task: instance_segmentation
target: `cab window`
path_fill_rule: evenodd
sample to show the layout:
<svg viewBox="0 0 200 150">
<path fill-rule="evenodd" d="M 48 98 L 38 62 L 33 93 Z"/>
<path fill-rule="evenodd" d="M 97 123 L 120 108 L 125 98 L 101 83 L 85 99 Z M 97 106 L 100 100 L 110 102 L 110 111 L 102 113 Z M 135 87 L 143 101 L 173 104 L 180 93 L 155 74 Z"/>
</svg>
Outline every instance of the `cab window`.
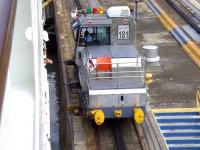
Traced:
<svg viewBox="0 0 200 150">
<path fill-rule="evenodd" d="M 82 27 L 83 28 L 80 28 L 79 33 L 80 37 L 79 35 L 79 46 L 94 45 L 110 45 L 110 27 Z"/>
</svg>

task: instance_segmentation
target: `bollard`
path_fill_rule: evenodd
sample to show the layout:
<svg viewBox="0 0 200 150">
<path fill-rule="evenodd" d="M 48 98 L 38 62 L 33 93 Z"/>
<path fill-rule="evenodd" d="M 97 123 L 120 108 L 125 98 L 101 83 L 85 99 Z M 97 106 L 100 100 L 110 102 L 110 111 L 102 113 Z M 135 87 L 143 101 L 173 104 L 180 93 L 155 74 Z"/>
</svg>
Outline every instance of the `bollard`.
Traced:
<svg viewBox="0 0 200 150">
<path fill-rule="evenodd" d="M 150 63 L 154 63 L 159 61 L 160 59 L 160 57 L 158 55 L 158 46 L 152 45 L 145 45 L 147 46 L 143 46 L 144 52 L 146 58 L 146 62 Z"/>
</svg>

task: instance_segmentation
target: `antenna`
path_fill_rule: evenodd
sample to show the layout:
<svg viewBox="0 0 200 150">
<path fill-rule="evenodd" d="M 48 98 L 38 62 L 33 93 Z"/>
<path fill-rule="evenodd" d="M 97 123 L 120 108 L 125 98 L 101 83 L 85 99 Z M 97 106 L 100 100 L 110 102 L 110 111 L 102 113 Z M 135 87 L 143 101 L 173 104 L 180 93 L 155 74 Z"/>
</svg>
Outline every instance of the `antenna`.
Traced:
<svg viewBox="0 0 200 150">
<path fill-rule="evenodd" d="M 133 19 L 134 27 L 134 44 L 136 49 L 137 40 L 136 42 L 137 35 L 136 37 L 137 24 L 137 21 L 136 23 L 135 19 Z M 137 54 L 138 56 L 138 51 Z"/>
<path fill-rule="evenodd" d="M 134 20 L 137 21 L 137 17 L 138 5 L 139 0 L 135 0 L 135 7 L 134 16 Z"/>
</svg>

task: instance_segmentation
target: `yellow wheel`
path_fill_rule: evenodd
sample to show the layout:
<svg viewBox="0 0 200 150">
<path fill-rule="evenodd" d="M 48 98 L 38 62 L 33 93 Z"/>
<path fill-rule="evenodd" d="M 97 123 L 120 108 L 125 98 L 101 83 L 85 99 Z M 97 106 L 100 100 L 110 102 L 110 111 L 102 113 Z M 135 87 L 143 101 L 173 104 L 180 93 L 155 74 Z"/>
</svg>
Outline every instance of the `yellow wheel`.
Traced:
<svg viewBox="0 0 200 150">
<path fill-rule="evenodd" d="M 142 124 L 144 121 L 144 111 L 140 108 L 135 108 L 133 112 L 134 120 L 137 122 L 135 123 Z"/>
<path fill-rule="evenodd" d="M 104 112 L 101 110 L 96 110 L 94 114 L 94 119 L 96 124 L 98 125 L 102 125 L 104 123 L 105 117 Z"/>
</svg>

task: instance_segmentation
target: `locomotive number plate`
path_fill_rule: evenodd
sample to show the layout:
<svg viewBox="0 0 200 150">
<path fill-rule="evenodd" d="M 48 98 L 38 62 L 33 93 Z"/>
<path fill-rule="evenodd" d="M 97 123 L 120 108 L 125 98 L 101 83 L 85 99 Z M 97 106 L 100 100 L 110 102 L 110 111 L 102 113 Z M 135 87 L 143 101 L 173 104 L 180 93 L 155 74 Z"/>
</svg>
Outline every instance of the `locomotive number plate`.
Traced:
<svg viewBox="0 0 200 150">
<path fill-rule="evenodd" d="M 124 40 L 129 39 L 129 25 L 119 25 L 118 28 L 118 39 L 120 40 Z"/>
</svg>

